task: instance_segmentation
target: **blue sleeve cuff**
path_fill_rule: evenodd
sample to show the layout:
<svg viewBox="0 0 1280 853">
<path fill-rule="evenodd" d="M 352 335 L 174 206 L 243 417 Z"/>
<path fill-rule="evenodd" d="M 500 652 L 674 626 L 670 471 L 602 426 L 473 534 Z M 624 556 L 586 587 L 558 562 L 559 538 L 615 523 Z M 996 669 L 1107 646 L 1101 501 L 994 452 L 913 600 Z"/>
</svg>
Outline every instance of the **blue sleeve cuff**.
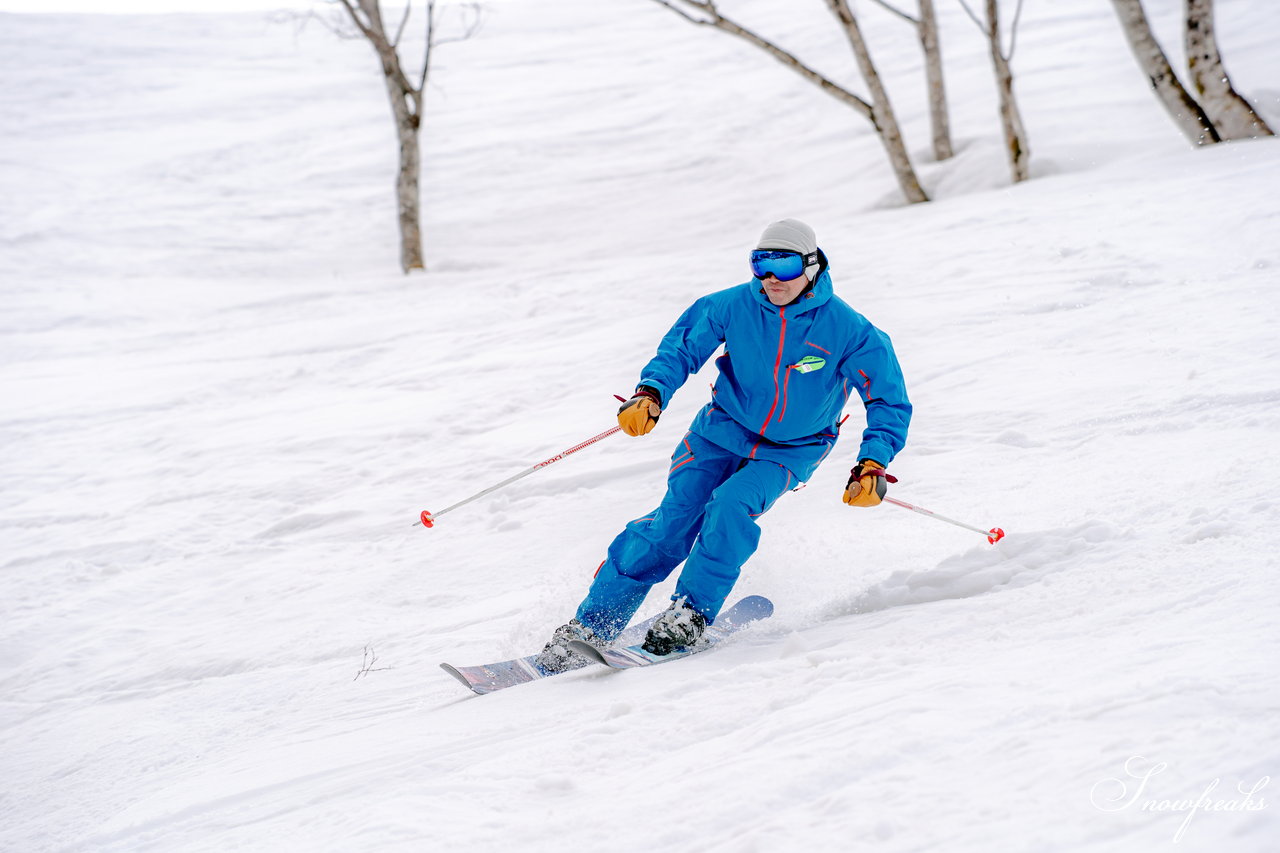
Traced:
<svg viewBox="0 0 1280 853">
<path fill-rule="evenodd" d="M 665 408 L 668 404 L 671 394 L 670 390 L 662 383 L 652 378 L 641 378 L 636 386 L 645 385 L 657 390 L 660 397 L 660 406 Z"/>
<path fill-rule="evenodd" d="M 864 442 L 861 446 L 856 461 L 864 459 L 872 459 L 886 466 L 890 464 L 895 455 L 886 443 L 879 441 Z"/>
</svg>

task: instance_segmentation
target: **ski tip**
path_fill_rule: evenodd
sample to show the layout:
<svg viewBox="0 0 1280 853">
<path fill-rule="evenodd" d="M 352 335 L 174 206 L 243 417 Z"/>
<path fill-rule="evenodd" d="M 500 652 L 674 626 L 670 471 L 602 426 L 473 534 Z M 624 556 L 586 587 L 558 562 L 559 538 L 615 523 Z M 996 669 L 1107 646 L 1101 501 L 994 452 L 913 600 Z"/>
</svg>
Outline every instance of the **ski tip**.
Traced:
<svg viewBox="0 0 1280 853">
<path fill-rule="evenodd" d="M 457 668 L 447 663 L 439 663 L 440 667 L 473 692 L 483 695 L 481 691 L 476 689 L 476 686 L 471 683 Z"/>
<path fill-rule="evenodd" d="M 750 595 L 739 601 L 735 607 L 744 607 L 749 608 L 760 618 L 771 616 L 774 611 L 774 605 L 771 600 L 763 596 L 755 595 Z"/>
<path fill-rule="evenodd" d="M 994 527 L 988 533 L 988 540 L 990 544 L 995 544 L 1006 536 L 1005 532 L 1002 528 Z"/>
<path fill-rule="evenodd" d="M 434 517 L 428 510 L 422 510 L 420 517 L 420 523 L 427 528 L 434 528 Z"/>
</svg>

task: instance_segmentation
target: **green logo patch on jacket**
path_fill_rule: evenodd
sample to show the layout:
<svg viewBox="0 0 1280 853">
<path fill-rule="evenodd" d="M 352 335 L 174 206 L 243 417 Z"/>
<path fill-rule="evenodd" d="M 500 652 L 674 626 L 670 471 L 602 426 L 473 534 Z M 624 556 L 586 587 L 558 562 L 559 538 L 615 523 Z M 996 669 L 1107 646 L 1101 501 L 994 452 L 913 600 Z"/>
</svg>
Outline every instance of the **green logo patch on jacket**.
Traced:
<svg viewBox="0 0 1280 853">
<path fill-rule="evenodd" d="M 803 373 L 813 372 L 822 369 L 826 363 L 825 359 L 815 356 L 806 356 L 796 363 L 793 367 Z"/>
</svg>

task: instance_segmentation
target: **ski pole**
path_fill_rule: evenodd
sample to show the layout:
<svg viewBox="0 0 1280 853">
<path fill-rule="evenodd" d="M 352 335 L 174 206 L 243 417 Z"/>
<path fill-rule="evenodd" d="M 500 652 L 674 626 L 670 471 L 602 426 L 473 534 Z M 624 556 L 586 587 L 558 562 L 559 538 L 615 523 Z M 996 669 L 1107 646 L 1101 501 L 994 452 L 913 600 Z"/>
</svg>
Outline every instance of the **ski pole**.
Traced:
<svg viewBox="0 0 1280 853">
<path fill-rule="evenodd" d="M 425 510 L 420 514 L 420 520 L 413 525 L 421 525 L 431 529 L 438 517 L 498 490 L 526 476 L 535 472 L 620 431 L 622 426 L 616 426 L 608 430 L 582 442 L 554 456 L 542 461 L 519 473 L 483 490 L 436 513 Z"/>
<path fill-rule="evenodd" d="M 894 505 L 916 512 L 959 527 L 979 533 L 987 537 L 989 543 L 994 544 L 1004 537 L 1005 533 L 1002 528 L 996 527 L 986 530 L 943 516 L 926 509 L 886 496 L 883 500 Z"/>
<path fill-rule="evenodd" d="M 938 514 L 934 512 L 885 495 L 881 500 L 918 513 L 986 536 L 990 544 L 994 544 L 1004 537 L 1006 532 L 1001 528 L 997 527 L 986 530 Z M 898 479 L 881 468 L 879 469 L 869 469 L 862 473 L 882 476 L 890 483 L 897 483 Z"/>
</svg>

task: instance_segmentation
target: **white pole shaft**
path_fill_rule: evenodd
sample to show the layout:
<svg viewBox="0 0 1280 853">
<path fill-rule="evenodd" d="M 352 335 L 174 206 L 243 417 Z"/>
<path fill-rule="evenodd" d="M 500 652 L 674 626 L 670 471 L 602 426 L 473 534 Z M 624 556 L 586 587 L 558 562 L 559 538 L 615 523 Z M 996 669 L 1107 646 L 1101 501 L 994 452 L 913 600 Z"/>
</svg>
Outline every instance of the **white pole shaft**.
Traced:
<svg viewBox="0 0 1280 853">
<path fill-rule="evenodd" d="M 892 504 L 936 519 L 989 537 L 993 535 L 993 530 L 986 530 L 943 516 L 931 511 L 894 498 L 885 496 L 882 500 Z"/>
<path fill-rule="evenodd" d="M 437 518 L 453 510 L 475 501 L 512 483 L 536 471 L 543 466 L 539 464 L 531 467 L 501 482 L 489 487 L 438 512 L 432 513 L 432 518 Z"/>
<path fill-rule="evenodd" d="M 564 458 L 601 440 L 621 431 L 621 426 L 616 426 L 534 465 L 527 469 L 454 504 L 439 512 L 425 514 L 432 521 L 444 514 L 479 499 Z M 418 521 L 415 526 L 423 525 L 423 521 Z"/>
</svg>

